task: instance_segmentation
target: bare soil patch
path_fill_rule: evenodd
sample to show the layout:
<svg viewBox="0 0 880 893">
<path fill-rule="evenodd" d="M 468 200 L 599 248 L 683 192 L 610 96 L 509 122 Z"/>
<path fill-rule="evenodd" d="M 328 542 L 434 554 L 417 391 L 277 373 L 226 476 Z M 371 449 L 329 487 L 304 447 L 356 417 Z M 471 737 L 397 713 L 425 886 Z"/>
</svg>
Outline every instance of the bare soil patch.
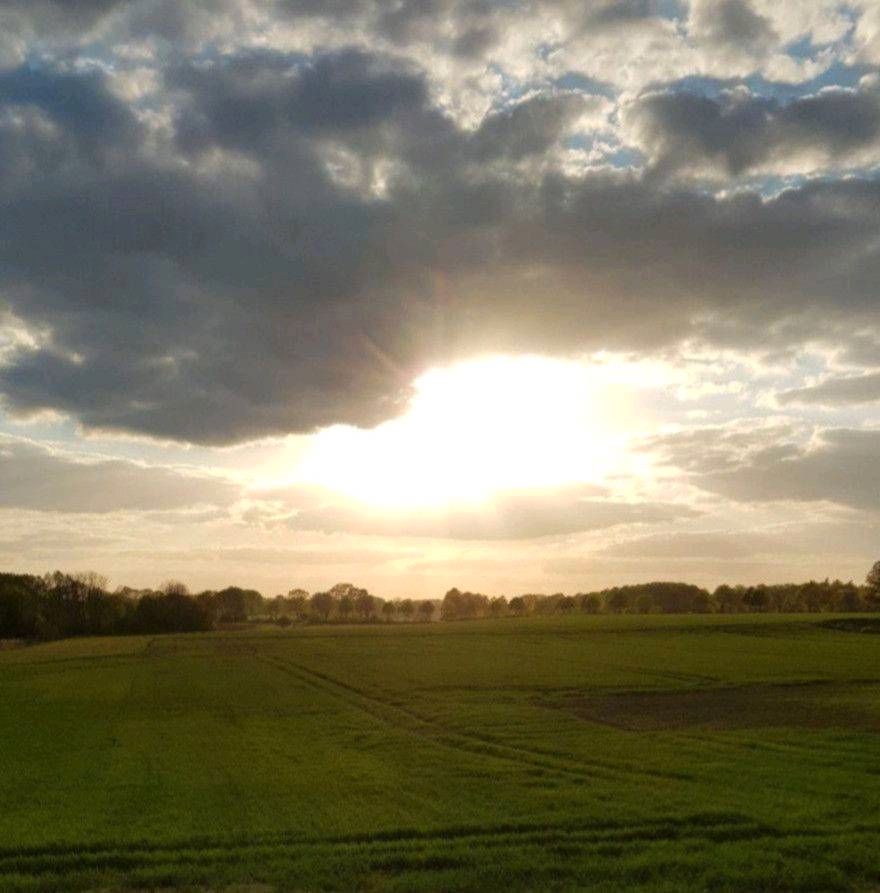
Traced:
<svg viewBox="0 0 880 893">
<path fill-rule="evenodd" d="M 808 683 L 793 685 L 757 685 L 677 691 L 618 693 L 568 697 L 563 705 L 585 720 L 631 731 L 651 731 L 702 728 L 709 730 L 726 730 L 779 727 L 813 729 L 829 729 L 836 728 L 880 732 L 880 712 L 851 702 L 854 689 L 864 691 L 866 698 L 872 697 L 865 686 Z M 835 697 L 845 696 L 848 703 L 835 703 Z"/>
</svg>

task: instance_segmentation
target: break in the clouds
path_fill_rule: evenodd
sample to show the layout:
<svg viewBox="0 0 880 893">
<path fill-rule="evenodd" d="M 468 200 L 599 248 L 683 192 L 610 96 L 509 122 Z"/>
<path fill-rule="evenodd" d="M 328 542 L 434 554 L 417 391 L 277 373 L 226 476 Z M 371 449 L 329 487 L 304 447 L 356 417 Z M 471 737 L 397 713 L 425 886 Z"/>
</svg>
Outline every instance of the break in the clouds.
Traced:
<svg viewBox="0 0 880 893">
<path fill-rule="evenodd" d="M 343 499 L 278 522 L 283 535 L 415 536 L 473 542 L 597 536 L 633 525 L 645 545 L 672 542 L 724 556 L 699 530 L 651 531 L 645 526 L 705 523 L 715 537 L 723 499 L 741 506 L 794 500 L 866 512 L 877 511 L 875 476 L 880 252 L 880 14 L 873 0 L 528 0 L 220 0 L 36 0 L 0 4 L 0 399 L 4 427 L 31 439 L 4 443 L 3 506 L 70 512 L 182 510 L 214 505 L 237 530 L 273 513 L 247 507 L 249 474 L 262 486 L 261 456 L 335 426 L 373 428 L 407 413 L 424 372 L 486 355 L 563 357 L 588 364 L 608 354 L 665 368 L 674 383 L 660 396 L 655 378 L 633 383 L 633 400 L 646 410 L 623 426 L 633 438 L 664 445 L 666 460 L 632 460 L 625 444 L 599 499 L 501 493 L 479 509 L 377 515 Z M 244 443 L 255 444 L 234 485 L 225 477 Z M 598 476 L 592 451 L 573 487 Z M 66 440 L 65 452 L 38 444 L 43 437 Z M 608 549 L 598 539 L 571 549 Z"/>
</svg>

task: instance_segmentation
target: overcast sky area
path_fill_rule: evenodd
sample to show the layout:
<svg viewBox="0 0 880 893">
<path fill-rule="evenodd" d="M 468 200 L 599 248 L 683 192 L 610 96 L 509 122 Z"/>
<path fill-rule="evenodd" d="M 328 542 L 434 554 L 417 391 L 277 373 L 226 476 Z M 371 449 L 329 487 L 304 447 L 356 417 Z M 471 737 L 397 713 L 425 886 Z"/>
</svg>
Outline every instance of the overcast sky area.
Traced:
<svg viewBox="0 0 880 893">
<path fill-rule="evenodd" d="M 299 586 L 313 591 L 347 579 L 381 596 L 439 597 L 452 585 L 493 594 L 584 591 L 656 578 L 708 584 L 863 578 L 880 544 L 880 2 L 859 0 L 4 0 L 0 4 L 0 568 L 18 572 L 97 569 L 117 584 L 152 587 L 173 576 L 198 589 L 237 583 L 273 595 Z"/>
</svg>

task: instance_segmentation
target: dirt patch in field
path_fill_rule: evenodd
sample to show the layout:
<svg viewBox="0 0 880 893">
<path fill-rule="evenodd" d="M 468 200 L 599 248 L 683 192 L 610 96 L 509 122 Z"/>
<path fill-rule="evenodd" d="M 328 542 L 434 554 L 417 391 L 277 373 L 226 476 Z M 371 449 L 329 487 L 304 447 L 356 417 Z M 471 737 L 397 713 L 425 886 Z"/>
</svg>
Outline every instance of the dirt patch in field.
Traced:
<svg viewBox="0 0 880 893">
<path fill-rule="evenodd" d="M 570 697 L 562 704 L 584 720 L 631 731 L 652 731 L 697 728 L 720 730 L 781 727 L 812 729 L 844 729 L 880 732 L 880 711 L 872 710 L 870 703 L 863 705 L 852 703 L 854 693 L 861 690 L 868 702 L 873 696 L 866 686 L 846 686 L 812 683 L 800 685 L 761 685 L 665 692 L 636 692 Z M 835 703 L 835 697 L 845 698 L 847 703 Z M 876 705 L 876 686 L 873 697 Z"/>
</svg>

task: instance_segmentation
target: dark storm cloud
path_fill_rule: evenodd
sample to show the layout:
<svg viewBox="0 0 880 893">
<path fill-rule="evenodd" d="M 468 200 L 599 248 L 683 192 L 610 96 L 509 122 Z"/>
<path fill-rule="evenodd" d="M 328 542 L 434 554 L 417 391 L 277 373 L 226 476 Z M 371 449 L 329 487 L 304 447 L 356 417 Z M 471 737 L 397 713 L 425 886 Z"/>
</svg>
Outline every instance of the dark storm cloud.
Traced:
<svg viewBox="0 0 880 893">
<path fill-rule="evenodd" d="M 841 167 L 858 160 L 866 150 L 873 150 L 873 161 L 880 160 L 880 92 L 874 84 L 857 90 L 832 88 L 785 103 L 739 90 L 729 91 L 716 98 L 688 92 L 651 93 L 638 99 L 627 111 L 627 122 L 636 140 L 657 170 L 664 172 L 684 171 L 711 172 L 735 176 L 763 169 L 810 170 L 819 162 Z"/>
<path fill-rule="evenodd" d="M 796 501 L 801 502 L 830 502 L 854 508 L 873 511 L 880 511 L 880 430 L 828 429 L 807 445 L 788 438 L 786 429 L 768 429 L 762 432 L 730 432 L 723 429 L 704 429 L 700 431 L 660 438 L 651 445 L 664 456 L 666 462 L 685 471 L 691 483 L 703 489 L 740 502 Z"/>
<path fill-rule="evenodd" d="M 860 404 L 880 401 L 880 373 L 875 372 L 870 374 L 836 377 L 831 377 L 816 385 L 785 391 L 777 395 L 778 402 L 784 405 L 797 404 L 830 407 Z"/>
<path fill-rule="evenodd" d="M 653 503 L 630 503 L 594 498 L 595 488 L 574 486 L 555 490 L 503 494 L 484 507 L 433 511 L 422 509 L 410 512 L 379 512 L 346 505 L 327 505 L 305 508 L 288 522 L 293 529 L 373 535 L 491 541 L 502 540 L 523 540 L 551 536 L 559 536 L 629 524 L 652 523 L 694 516 L 694 512 L 688 507 Z"/>
<path fill-rule="evenodd" d="M 125 460 L 75 457 L 26 441 L 2 437 L 0 441 L 0 507 L 52 512 L 97 513 L 178 509 L 200 504 L 227 504 L 235 499 L 237 491 L 232 484 L 219 478 L 167 468 L 145 466 Z"/>
</svg>

